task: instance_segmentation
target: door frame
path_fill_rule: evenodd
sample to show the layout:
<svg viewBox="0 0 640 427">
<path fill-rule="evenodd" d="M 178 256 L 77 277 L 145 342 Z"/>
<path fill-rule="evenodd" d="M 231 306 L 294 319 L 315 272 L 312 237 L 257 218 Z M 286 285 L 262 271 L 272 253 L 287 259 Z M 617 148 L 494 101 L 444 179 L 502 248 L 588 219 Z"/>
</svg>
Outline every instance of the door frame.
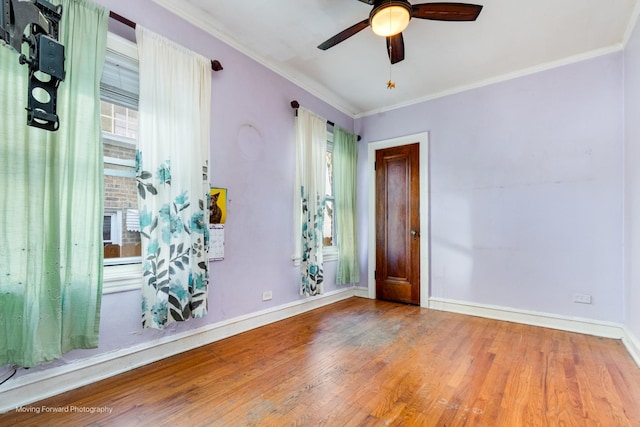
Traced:
<svg viewBox="0 0 640 427">
<path fill-rule="evenodd" d="M 375 154 L 377 150 L 416 143 L 419 145 L 420 218 L 420 307 L 428 308 L 430 283 L 430 258 L 429 197 L 429 132 L 423 132 L 394 138 L 372 142 L 368 144 L 369 203 L 368 209 L 369 213 L 368 266 L 368 296 L 371 300 L 376 298 L 376 286 L 374 277 L 376 264 L 376 217 L 375 213 L 376 205 Z"/>
</svg>

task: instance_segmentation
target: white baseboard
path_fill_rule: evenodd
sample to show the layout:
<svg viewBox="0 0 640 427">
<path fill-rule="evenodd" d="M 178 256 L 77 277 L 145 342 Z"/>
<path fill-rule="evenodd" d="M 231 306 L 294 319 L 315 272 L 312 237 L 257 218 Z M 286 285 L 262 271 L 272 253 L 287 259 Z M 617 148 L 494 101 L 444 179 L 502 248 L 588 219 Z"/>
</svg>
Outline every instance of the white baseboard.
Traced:
<svg viewBox="0 0 640 427">
<path fill-rule="evenodd" d="M 439 298 L 429 298 L 428 308 L 432 309 L 506 321 L 579 333 L 622 340 L 628 351 L 640 368 L 640 341 L 623 325 L 610 322 L 597 322 L 590 319 L 576 318 L 539 312 L 520 310 L 508 307 L 479 304 Z M 355 296 L 369 299 L 368 287 L 354 287 Z"/>
<path fill-rule="evenodd" d="M 0 414 L 47 398 L 145 365 L 222 339 L 346 299 L 353 296 L 369 298 L 367 287 L 354 287 L 324 294 L 216 323 L 194 330 L 170 336 L 159 340 L 77 361 L 58 367 L 25 375 L 11 380 L 0 387 Z M 632 357 L 640 368 L 640 341 L 627 328 L 618 324 L 530 311 L 518 310 L 507 307 L 484 305 L 430 297 L 429 308 L 439 310 L 557 329 L 622 340 Z"/>
<path fill-rule="evenodd" d="M 624 328 L 625 336 L 621 339 L 632 357 L 635 361 L 639 368 L 640 366 L 640 340 L 631 333 L 628 328 Z"/>
<path fill-rule="evenodd" d="M 11 380 L 0 387 L 0 413 L 5 413 L 15 409 L 94 382 L 98 381 L 213 342 L 330 304 L 352 297 L 356 292 L 353 287 L 308 298 L 213 324 L 187 332 L 170 336 L 151 342 L 104 354 L 88 359 L 80 360 L 58 367 L 25 375 Z"/>
<path fill-rule="evenodd" d="M 354 295 L 357 297 L 365 298 L 369 298 L 369 292 L 368 287 L 365 287 L 357 286 L 353 288 L 354 292 Z"/>
<path fill-rule="evenodd" d="M 554 314 L 514 309 L 510 307 L 487 305 L 437 298 L 429 298 L 429 308 L 438 310 L 494 319 L 579 333 L 614 339 L 621 339 L 636 364 L 640 367 L 640 341 L 624 325 L 611 322 L 601 322 L 588 319 L 563 316 Z"/>
<path fill-rule="evenodd" d="M 621 339 L 626 335 L 623 325 L 611 322 L 602 322 L 589 319 L 572 317 L 540 312 L 521 310 L 509 307 L 488 305 L 437 298 L 429 298 L 429 308 L 487 318 L 568 331 L 608 338 Z"/>
<path fill-rule="evenodd" d="M 614 339 L 621 339 L 636 364 L 640 367 L 640 341 L 624 325 L 611 322 L 595 321 L 590 319 L 570 317 L 547 313 L 515 309 L 509 307 L 479 304 L 439 298 L 429 298 L 429 308 L 432 309 L 506 321 L 573 332 Z"/>
</svg>

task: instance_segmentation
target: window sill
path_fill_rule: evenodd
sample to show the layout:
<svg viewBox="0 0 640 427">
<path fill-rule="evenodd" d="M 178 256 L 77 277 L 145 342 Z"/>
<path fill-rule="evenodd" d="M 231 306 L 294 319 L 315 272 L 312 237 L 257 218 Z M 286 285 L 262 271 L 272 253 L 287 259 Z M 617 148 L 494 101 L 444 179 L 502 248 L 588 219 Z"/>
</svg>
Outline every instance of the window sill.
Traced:
<svg viewBox="0 0 640 427">
<path fill-rule="evenodd" d="M 103 295 L 140 289 L 142 284 L 142 274 L 140 261 L 134 264 L 104 266 L 103 279 Z"/>
<path fill-rule="evenodd" d="M 335 245 L 330 247 L 325 247 L 323 250 L 323 261 L 328 262 L 338 261 L 339 255 L 338 249 Z M 296 257 L 292 256 L 292 259 L 294 266 L 299 267 L 301 263 L 301 259 Z"/>
<path fill-rule="evenodd" d="M 137 144 L 137 140 L 134 138 L 124 136 L 116 134 L 110 132 L 102 131 L 102 135 L 103 139 L 107 141 L 112 145 L 118 146 L 126 148 L 136 148 Z"/>
<path fill-rule="evenodd" d="M 133 256 L 131 257 L 105 258 L 103 263 L 105 267 L 116 267 L 130 265 L 140 265 L 142 261 L 141 256 Z"/>
<path fill-rule="evenodd" d="M 326 261 L 337 261 L 339 257 L 339 254 L 337 246 L 332 246 L 330 247 L 325 247 L 323 250 L 323 260 Z"/>
</svg>

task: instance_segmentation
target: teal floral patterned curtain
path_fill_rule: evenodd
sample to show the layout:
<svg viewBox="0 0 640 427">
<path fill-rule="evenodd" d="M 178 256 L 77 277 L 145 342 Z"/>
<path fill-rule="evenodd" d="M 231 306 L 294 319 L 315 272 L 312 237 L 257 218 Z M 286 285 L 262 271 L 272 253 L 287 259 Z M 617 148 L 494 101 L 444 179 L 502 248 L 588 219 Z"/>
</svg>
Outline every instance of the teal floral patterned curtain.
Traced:
<svg viewBox="0 0 640 427">
<path fill-rule="evenodd" d="M 358 283 L 360 279 L 360 271 L 358 257 L 356 218 L 357 220 L 356 194 L 357 184 L 357 158 L 358 154 L 357 139 L 355 135 L 339 127 L 334 127 L 333 154 L 334 192 L 337 220 L 336 225 L 337 242 L 339 253 L 338 264 L 336 278 L 336 284 Z"/>
<path fill-rule="evenodd" d="M 209 60 L 144 29 L 138 25 L 136 31 L 139 54 L 140 80 L 139 123 L 139 146 L 137 154 L 137 173 L 143 262 L 142 321 L 143 327 L 161 329 L 174 322 L 203 317 L 207 314 L 208 256 L 208 197 L 209 191 L 208 164 L 210 149 L 211 64 Z"/>
<path fill-rule="evenodd" d="M 323 229 L 326 168 L 326 119 L 319 116 L 303 108 L 299 108 L 296 119 L 296 172 L 294 192 L 294 223 L 295 259 L 300 261 L 300 268 L 301 278 L 300 289 L 301 295 L 309 296 L 321 294 L 324 275 L 323 268 Z"/>
<path fill-rule="evenodd" d="M 57 101 L 60 129 L 52 132 L 26 126 L 27 67 L 19 65 L 17 53 L 0 45 L 0 365 L 13 364 L 28 367 L 52 360 L 73 349 L 97 347 L 102 287 L 102 270 L 103 160 L 100 122 L 99 85 L 105 54 L 108 12 L 103 8 L 84 0 L 53 0 L 53 4 L 63 4 L 63 15 L 60 28 L 60 40 L 65 47 L 66 79 L 59 86 Z"/>
</svg>

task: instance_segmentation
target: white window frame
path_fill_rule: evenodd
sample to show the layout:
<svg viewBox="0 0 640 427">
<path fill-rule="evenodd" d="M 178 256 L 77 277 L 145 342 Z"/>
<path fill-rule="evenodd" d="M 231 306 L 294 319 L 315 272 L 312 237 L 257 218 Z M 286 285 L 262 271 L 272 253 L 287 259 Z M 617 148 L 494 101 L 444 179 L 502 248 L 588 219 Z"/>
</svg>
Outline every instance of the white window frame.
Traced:
<svg viewBox="0 0 640 427">
<path fill-rule="evenodd" d="M 332 242 L 332 246 L 323 246 L 323 261 L 334 261 L 338 260 L 339 254 L 337 245 L 336 226 L 336 213 L 335 196 L 332 188 L 332 193 L 333 197 L 331 199 L 333 202 L 333 207 L 334 211 L 333 216 Z M 333 152 L 333 140 L 334 142 L 333 132 L 327 131 L 327 152 Z"/>
<path fill-rule="evenodd" d="M 105 209 L 104 216 L 105 220 L 109 217 L 110 225 L 110 240 L 104 240 L 103 238 L 103 243 L 107 243 L 117 245 L 122 245 L 122 211 L 113 209 Z"/>
<path fill-rule="evenodd" d="M 109 259 L 105 259 L 103 273 L 103 294 L 107 294 L 141 289 L 142 283 L 142 257 L 129 257 Z M 112 33 L 108 33 L 107 42 L 107 48 L 137 60 L 137 48 L 135 44 Z M 135 145 L 134 139 L 119 136 L 107 133 L 103 133 L 103 138 L 115 142 L 124 144 Z"/>
</svg>

